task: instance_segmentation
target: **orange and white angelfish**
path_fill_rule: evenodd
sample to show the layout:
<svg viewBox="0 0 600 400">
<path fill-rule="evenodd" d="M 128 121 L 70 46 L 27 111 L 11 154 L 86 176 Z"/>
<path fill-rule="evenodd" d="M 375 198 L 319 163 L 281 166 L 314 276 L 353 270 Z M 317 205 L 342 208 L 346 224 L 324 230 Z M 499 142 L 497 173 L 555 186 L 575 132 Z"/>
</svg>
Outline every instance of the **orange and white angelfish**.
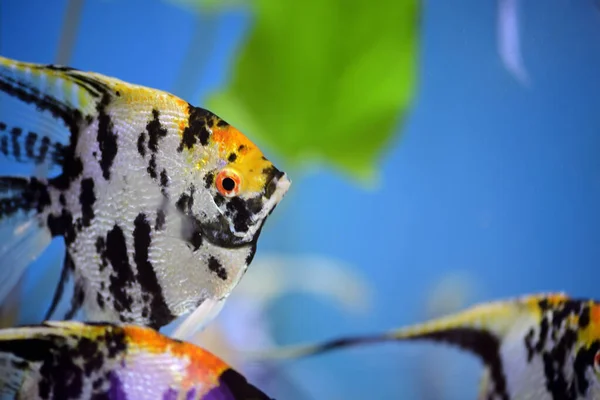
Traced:
<svg viewBox="0 0 600 400">
<path fill-rule="evenodd" d="M 0 330 L 0 399 L 58 400 L 272 400 L 267 395 L 251 384 L 241 375 L 216 356 L 197 346 L 169 338 L 151 329 L 132 325 L 90 324 L 75 322 L 47 322 L 40 325 L 6 329 Z"/>
</svg>

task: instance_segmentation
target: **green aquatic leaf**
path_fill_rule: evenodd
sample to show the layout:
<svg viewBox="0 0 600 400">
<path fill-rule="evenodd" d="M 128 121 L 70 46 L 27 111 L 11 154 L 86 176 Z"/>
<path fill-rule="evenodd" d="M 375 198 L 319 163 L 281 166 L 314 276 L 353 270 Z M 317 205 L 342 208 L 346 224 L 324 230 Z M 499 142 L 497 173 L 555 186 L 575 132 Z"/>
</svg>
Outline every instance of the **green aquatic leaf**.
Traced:
<svg viewBox="0 0 600 400">
<path fill-rule="evenodd" d="M 341 0 L 305 0 L 301 1 L 255 0 L 250 2 L 255 18 L 249 35 L 236 58 L 228 87 L 207 99 L 209 108 L 282 157 L 296 165 L 320 163 L 330 165 L 356 178 L 371 179 L 377 168 L 377 162 L 399 126 L 412 100 L 415 82 L 419 11 L 418 0 L 379 1 Z"/>
</svg>

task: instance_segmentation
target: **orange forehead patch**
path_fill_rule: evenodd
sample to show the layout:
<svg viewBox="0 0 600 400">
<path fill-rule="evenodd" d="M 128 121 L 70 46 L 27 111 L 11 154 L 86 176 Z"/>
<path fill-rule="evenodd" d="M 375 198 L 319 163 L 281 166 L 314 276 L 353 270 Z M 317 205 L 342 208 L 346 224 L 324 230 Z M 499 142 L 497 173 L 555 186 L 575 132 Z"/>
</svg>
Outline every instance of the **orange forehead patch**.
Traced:
<svg viewBox="0 0 600 400">
<path fill-rule="evenodd" d="M 218 122 L 222 120 L 218 120 L 213 122 L 211 140 L 219 145 L 219 151 L 222 153 L 227 153 L 233 151 L 238 151 L 241 147 L 240 154 L 247 154 L 249 151 L 258 150 L 257 146 L 238 130 L 230 125 L 219 126 Z"/>
</svg>

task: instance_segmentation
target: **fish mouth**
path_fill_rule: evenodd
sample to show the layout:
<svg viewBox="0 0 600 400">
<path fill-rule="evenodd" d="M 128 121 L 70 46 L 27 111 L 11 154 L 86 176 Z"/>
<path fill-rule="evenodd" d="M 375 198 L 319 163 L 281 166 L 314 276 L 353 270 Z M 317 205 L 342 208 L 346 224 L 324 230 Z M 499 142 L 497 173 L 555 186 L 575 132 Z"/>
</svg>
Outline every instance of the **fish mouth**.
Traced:
<svg viewBox="0 0 600 400">
<path fill-rule="evenodd" d="M 291 185 L 291 181 L 288 177 L 286 173 L 277 170 L 274 173 L 272 178 L 266 188 L 263 197 L 266 200 L 260 213 L 254 215 L 253 222 L 255 222 L 261 219 L 263 224 L 267 216 L 271 214 L 278 204 L 283 198 L 288 191 Z"/>
</svg>

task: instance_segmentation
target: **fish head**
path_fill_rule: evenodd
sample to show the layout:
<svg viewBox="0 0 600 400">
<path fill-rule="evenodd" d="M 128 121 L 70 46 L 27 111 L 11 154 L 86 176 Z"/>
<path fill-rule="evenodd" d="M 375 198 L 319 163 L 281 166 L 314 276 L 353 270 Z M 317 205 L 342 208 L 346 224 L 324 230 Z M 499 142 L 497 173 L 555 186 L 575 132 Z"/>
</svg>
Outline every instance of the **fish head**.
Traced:
<svg viewBox="0 0 600 400">
<path fill-rule="evenodd" d="M 199 170 L 203 172 L 202 181 L 205 191 L 203 201 L 192 206 L 191 210 L 194 217 L 194 230 L 200 230 L 202 237 L 214 245 L 226 248 L 235 248 L 255 244 L 265 221 L 282 199 L 290 187 L 291 182 L 286 174 L 273 165 L 256 145 L 238 130 L 213 114 L 207 121 L 209 134 L 201 166 Z"/>
</svg>

